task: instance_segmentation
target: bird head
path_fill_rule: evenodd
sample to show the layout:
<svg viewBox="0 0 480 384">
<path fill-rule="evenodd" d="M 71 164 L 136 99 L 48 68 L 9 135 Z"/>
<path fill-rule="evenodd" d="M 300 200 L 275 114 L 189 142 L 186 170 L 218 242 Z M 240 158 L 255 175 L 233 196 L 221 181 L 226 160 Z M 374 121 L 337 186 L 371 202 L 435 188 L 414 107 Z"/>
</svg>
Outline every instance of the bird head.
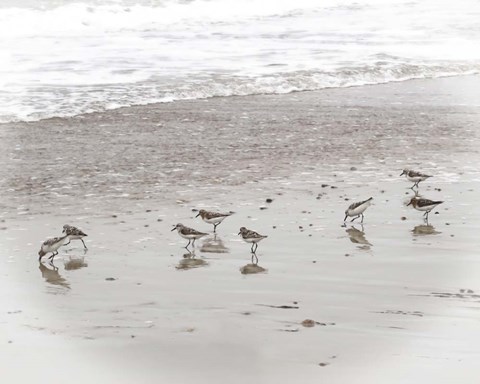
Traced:
<svg viewBox="0 0 480 384">
<path fill-rule="evenodd" d="M 183 224 L 179 223 L 175 225 L 171 231 L 178 230 L 176 229 L 181 229 L 183 226 L 184 228 Z"/>
</svg>

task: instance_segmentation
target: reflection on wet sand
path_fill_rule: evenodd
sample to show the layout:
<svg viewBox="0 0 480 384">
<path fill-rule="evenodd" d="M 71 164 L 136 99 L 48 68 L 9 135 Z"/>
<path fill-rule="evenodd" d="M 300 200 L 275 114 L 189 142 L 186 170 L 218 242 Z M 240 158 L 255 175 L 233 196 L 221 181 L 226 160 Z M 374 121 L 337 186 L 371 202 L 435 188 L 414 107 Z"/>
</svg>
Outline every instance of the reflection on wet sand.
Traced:
<svg viewBox="0 0 480 384">
<path fill-rule="evenodd" d="M 250 263 L 243 266 L 240 268 L 240 272 L 243 274 L 255 274 L 267 272 L 267 269 L 264 268 L 258 265 L 258 263 Z"/>
<path fill-rule="evenodd" d="M 58 286 L 70 289 L 70 285 L 67 280 L 60 275 L 58 271 L 58 267 L 57 267 L 52 263 L 48 263 L 48 267 L 46 264 L 39 262 L 39 269 L 42 275 L 46 282 L 52 285 Z"/>
<path fill-rule="evenodd" d="M 176 269 L 182 270 L 186 270 L 196 268 L 203 267 L 208 265 L 208 262 L 200 258 L 198 260 L 195 256 L 195 251 L 184 254 L 182 257 L 184 257 L 180 261 L 176 267 Z"/>
<path fill-rule="evenodd" d="M 84 257 L 79 258 L 75 258 L 69 257 L 69 260 L 64 262 L 65 271 L 66 270 L 75 270 L 83 268 L 88 267 L 88 263 L 84 261 Z"/>
<path fill-rule="evenodd" d="M 413 228 L 411 232 L 412 232 L 414 236 L 433 235 L 440 234 L 441 232 L 435 230 L 435 227 L 427 223 L 427 224 L 418 225 Z"/>
<path fill-rule="evenodd" d="M 360 245 L 359 249 L 369 249 L 373 245 L 366 239 L 365 235 L 364 228 L 365 227 L 361 226 L 361 230 L 358 229 L 353 226 L 345 231 L 347 232 L 347 233 L 351 242 L 355 244 L 359 244 Z"/>
<path fill-rule="evenodd" d="M 214 236 L 205 239 L 200 249 L 201 252 L 210 253 L 229 253 L 229 248 L 226 247 L 220 237 L 218 237 L 215 233 Z"/>
</svg>

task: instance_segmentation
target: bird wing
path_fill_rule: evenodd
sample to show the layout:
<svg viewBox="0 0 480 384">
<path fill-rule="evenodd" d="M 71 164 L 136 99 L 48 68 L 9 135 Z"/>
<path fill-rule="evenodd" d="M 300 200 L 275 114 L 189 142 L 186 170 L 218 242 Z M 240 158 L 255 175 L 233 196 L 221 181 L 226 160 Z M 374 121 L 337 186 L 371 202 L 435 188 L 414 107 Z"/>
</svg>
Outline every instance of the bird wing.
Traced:
<svg viewBox="0 0 480 384">
<path fill-rule="evenodd" d="M 417 199 L 417 203 L 416 203 L 418 207 L 425 207 L 440 204 L 444 202 L 440 201 L 434 201 L 427 199 L 423 199 Z"/>
<path fill-rule="evenodd" d="M 247 230 L 242 233 L 242 237 L 245 239 L 252 238 L 256 238 L 267 237 L 262 235 L 254 231 L 250 230 Z"/>
<path fill-rule="evenodd" d="M 67 228 L 66 233 L 69 235 L 86 236 L 87 236 L 84 232 L 77 228 L 72 226 L 71 226 Z"/>
<path fill-rule="evenodd" d="M 360 202 L 356 202 L 351 204 L 348 209 L 351 210 L 352 210 L 362 205 L 372 199 L 368 199 Z"/>
<path fill-rule="evenodd" d="M 411 177 L 425 177 L 427 178 L 432 176 L 424 174 L 423 174 L 419 172 L 413 171 L 409 171 L 408 176 Z"/>
<path fill-rule="evenodd" d="M 226 213 L 210 212 L 206 212 L 205 217 L 206 219 L 210 219 L 220 217 L 226 217 L 231 215 L 233 213 Z"/>
<path fill-rule="evenodd" d="M 184 227 L 180 229 L 180 232 L 184 235 L 206 235 L 206 233 L 203 233 L 196 230 L 192 228 L 186 227 Z"/>
<path fill-rule="evenodd" d="M 51 238 L 44 241 L 43 245 L 47 245 L 48 246 L 56 243 L 62 238 L 60 237 L 53 237 L 55 238 Z"/>
</svg>

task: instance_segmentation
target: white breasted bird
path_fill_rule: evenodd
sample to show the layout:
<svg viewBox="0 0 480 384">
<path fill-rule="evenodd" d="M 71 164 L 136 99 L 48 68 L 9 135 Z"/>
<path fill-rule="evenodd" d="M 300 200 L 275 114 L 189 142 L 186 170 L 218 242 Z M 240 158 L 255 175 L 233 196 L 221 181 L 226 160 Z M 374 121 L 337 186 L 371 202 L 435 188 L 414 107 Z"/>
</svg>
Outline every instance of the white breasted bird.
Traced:
<svg viewBox="0 0 480 384">
<path fill-rule="evenodd" d="M 416 187 L 418 188 L 418 184 L 423 181 L 424 181 L 428 178 L 433 177 L 430 175 L 422 174 L 422 173 L 415 171 L 407 169 L 404 169 L 400 175 L 400 176 L 405 175 L 408 180 L 415 183 L 414 184 L 411 188 Z"/>
<path fill-rule="evenodd" d="M 64 225 L 63 228 L 63 233 L 64 233 L 69 236 L 69 241 L 66 245 L 70 243 L 71 240 L 75 240 L 79 239 L 81 240 L 83 244 L 85 249 L 87 249 L 87 248 L 83 240 L 83 237 L 89 236 L 76 227 L 68 225 Z"/>
<path fill-rule="evenodd" d="M 201 216 L 202 220 L 207 223 L 215 225 L 214 226 L 214 234 L 216 231 L 216 227 L 227 217 L 231 216 L 234 212 L 225 213 L 221 213 L 208 211 L 201 209 L 197 215 L 196 216 L 196 217 Z"/>
<path fill-rule="evenodd" d="M 263 235 L 258 234 L 260 233 L 255 232 L 244 227 L 241 227 L 239 231 L 238 235 L 241 235 L 242 239 L 246 242 L 248 243 L 252 243 L 251 252 L 255 253 L 258 247 L 258 242 L 268 237 L 269 236 Z"/>
<path fill-rule="evenodd" d="M 187 227 L 180 223 L 177 223 L 171 231 L 177 230 L 178 234 L 182 237 L 189 240 L 188 244 L 184 247 L 188 249 L 188 245 L 189 246 L 191 241 L 193 240 L 192 246 L 194 246 L 195 240 L 208 235 L 207 233 L 200 232 L 194 229 Z"/>
<path fill-rule="evenodd" d="M 414 209 L 425 212 L 424 215 L 426 220 L 428 221 L 428 216 L 429 212 L 439 205 L 443 203 L 443 201 L 434 201 L 427 199 L 423 198 L 413 197 L 407 205 L 408 206 L 412 205 Z"/>
<path fill-rule="evenodd" d="M 356 216 L 350 221 L 352 222 L 361 216 L 362 218 L 361 222 L 363 223 L 364 217 L 363 213 L 371 204 L 373 198 L 371 196 L 369 199 L 359 202 L 354 203 L 349 206 L 345 212 L 345 214 L 344 223 L 347 219 L 347 217 L 351 217 Z"/>
<path fill-rule="evenodd" d="M 64 235 L 66 236 L 50 238 L 44 241 L 39 252 L 38 251 L 39 257 L 39 261 L 41 261 L 42 257 L 51 252 L 52 254 L 49 258 L 49 260 L 53 260 L 54 256 L 58 254 L 58 249 L 67 242 L 68 238 L 68 235 Z"/>
</svg>

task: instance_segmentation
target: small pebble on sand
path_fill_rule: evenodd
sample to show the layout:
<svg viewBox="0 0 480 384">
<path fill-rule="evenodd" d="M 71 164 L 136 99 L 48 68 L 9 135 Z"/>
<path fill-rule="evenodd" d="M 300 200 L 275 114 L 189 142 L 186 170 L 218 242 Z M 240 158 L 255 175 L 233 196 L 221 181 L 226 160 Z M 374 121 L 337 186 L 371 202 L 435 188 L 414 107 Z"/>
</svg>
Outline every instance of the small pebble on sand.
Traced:
<svg viewBox="0 0 480 384">
<path fill-rule="evenodd" d="M 301 322 L 301 324 L 302 326 L 307 327 L 314 327 L 315 325 L 315 321 L 311 319 L 306 319 Z"/>
</svg>

